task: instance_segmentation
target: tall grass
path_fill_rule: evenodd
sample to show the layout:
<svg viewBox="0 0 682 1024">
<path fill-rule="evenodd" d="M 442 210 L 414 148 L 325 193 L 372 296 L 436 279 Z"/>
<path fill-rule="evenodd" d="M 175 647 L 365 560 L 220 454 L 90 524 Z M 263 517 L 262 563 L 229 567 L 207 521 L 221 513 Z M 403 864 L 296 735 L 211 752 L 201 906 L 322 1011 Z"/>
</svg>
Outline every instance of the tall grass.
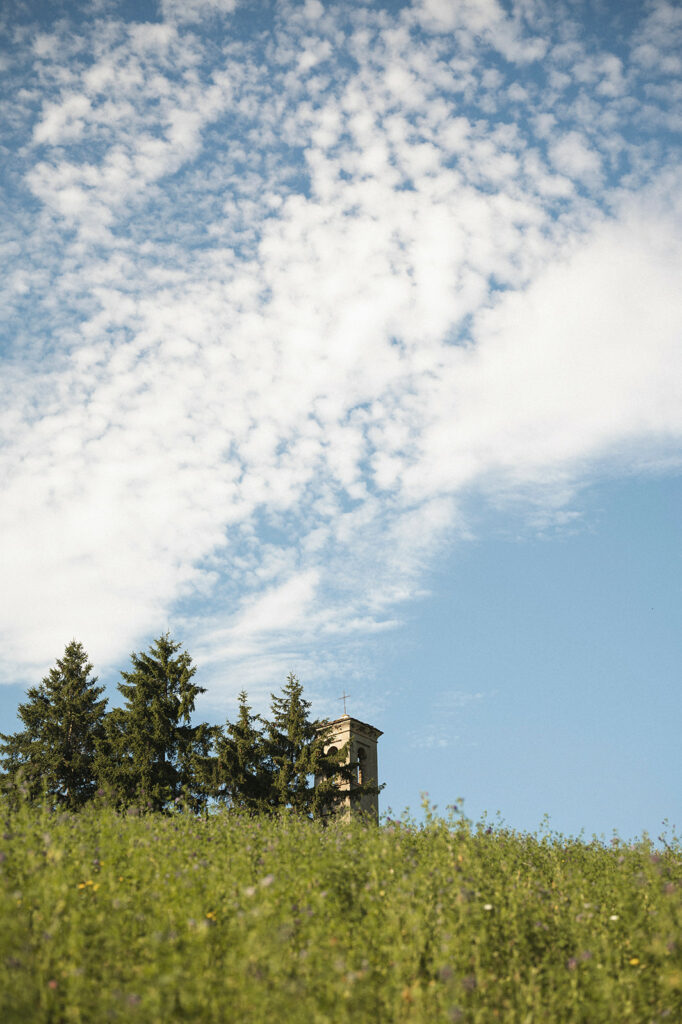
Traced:
<svg viewBox="0 0 682 1024">
<path fill-rule="evenodd" d="M 367 827 L 338 823 L 323 827 L 293 818 L 245 818 L 223 812 L 207 817 L 122 816 L 94 807 L 78 815 L 4 806 L 0 855 L 0 1021 L 15 1022 L 261 1022 L 550 1022 L 682 1021 L 682 851 L 677 840 L 657 852 L 650 842 L 604 844 L 493 829 L 427 813 L 425 825 L 405 821 Z"/>
</svg>

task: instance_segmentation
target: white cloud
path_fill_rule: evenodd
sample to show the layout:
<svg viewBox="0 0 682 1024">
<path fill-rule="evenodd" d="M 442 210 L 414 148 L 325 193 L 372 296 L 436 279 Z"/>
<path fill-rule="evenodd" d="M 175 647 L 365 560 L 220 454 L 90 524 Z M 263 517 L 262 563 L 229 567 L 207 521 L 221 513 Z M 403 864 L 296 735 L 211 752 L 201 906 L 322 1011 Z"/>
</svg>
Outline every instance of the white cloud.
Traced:
<svg viewBox="0 0 682 1024">
<path fill-rule="evenodd" d="M 639 443 L 646 458 L 648 446 L 677 446 L 682 428 L 682 385 L 678 374 L 682 313 L 677 277 L 680 258 L 679 219 L 656 201 L 645 198 L 625 203 L 618 219 L 603 222 L 566 257 L 559 256 L 522 291 L 507 294 L 496 306 L 480 315 L 475 331 L 477 345 L 463 354 L 440 383 L 440 393 L 431 397 L 432 426 L 425 432 L 421 457 L 402 478 L 409 495 L 447 491 L 474 479 L 529 481 L 541 488 L 546 475 L 555 469 L 584 474 L 586 460 L 622 454 L 632 464 Z"/>
<path fill-rule="evenodd" d="M 678 5 L 665 0 L 655 0 L 648 4 L 647 15 L 642 26 L 633 38 L 633 58 L 635 62 L 650 70 L 665 74 L 679 76 L 682 71 L 682 58 L 680 58 L 680 43 L 682 39 L 682 12 Z"/>
<path fill-rule="evenodd" d="M 233 13 L 238 6 L 239 0 L 161 0 L 160 6 L 164 19 L 174 23 L 198 23 L 213 16 L 220 15 L 224 16 Z"/>
<path fill-rule="evenodd" d="M 275 622 L 279 631 L 284 631 L 302 627 L 304 618 L 309 615 L 319 581 L 319 572 L 309 569 L 290 577 L 282 584 L 272 587 L 256 598 L 248 602 L 246 606 L 239 614 L 232 629 L 232 633 L 241 643 L 258 634 L 271 632 Z"/>
<path fill-rule="evenodd" d="M 583 135 L 573 130 L 550 144 L 550 153 L 551 159 L 556 168 L 562 173 L 588 183 L 593 184 L 599 178 L 602 163 L 600 154 L 588 145 Z"/>
<path fill-rule="evenodd" d="M 53 144 L 78 138 L 83 132 L 85 125 L 85 120 L 91 109 L 91 104 L 87 97 L 82 95 L 67 95 L 57 104 L 47 104 L 45 108 L 42 121 L 37 124 L 33 133 L 34 141 L 39 144 L 46 143 Z"/>
<path fill-rule="evenodd" d="M 440 32 L 456 31 L 460 40 L 473 49 L 479 36 L 496 49 L 509 61 L 523 64 L 542 59 L 548 47 L 542 38 L 525 36 L 517 18 L 506 14 L 498 0 L 458 0 L 457 4 L 448 0 L 421 0 L 414 5 L 417 16 L 427 28 Z"/>
</svg>

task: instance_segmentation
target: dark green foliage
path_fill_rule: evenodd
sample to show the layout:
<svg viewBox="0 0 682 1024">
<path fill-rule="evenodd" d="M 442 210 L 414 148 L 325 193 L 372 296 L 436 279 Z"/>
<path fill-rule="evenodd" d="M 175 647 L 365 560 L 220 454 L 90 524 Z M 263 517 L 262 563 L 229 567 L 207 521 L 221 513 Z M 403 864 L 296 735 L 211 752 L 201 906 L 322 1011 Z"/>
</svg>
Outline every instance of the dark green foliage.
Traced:
<svg viewBox="0 0 682 1024">
<path fill-rule="evenodd" d="M 10 735 L 2 734 L 2 762 L 8 782 L 30 799 L 35 799 L 43 796 L 70 809 L 78 808 L 90 799 L 95 789 L 94 772 L 95 745 L 102 732 L 107 700 L 100 697 L 105 688 L 96 686 L 97 678 L 91 676 L 92 666 L 82 645 L 74 640 L 66 646 L 63 658 L 59 659 L 40 684 L 27 690 L 28 701 L 19 705 L 18 714 L 25 727 L 23 731 Z"/>
<path fill-rule="evenodd" d="M 205 798 L 200 781 L 202 763 L 208 753 L 212 733 L 207 725 L 191 726 L 190 719 L 197 695 L 205 690 L 191 682 L 196 670 L 188 653 L 166 633 L 152 644 L 149 651 L 131 654 L 132 671 L 121 673 L 123 680 L 118 686 L 126 705 L 107 716 L 105 737 L 98 750 L 97 767 L 99 785 L 120 805 L 139 804 L 151 810 L 161 810 L 176 802 L 201 804 Z"/>
<path fill-rule="evenodd" d="M 313 746 L 321 747 L 321 741 L 317 736 L 317 724 L 309 720 L 310 702 L 304 699 L 302 686 L 294 675 L 290 674 L 280 696 L 271 695 L 271 720 L 267 722 L 267 743 L 271 774 L 271 800 L 274 806 L 289 807 L 300 813 L 309 813 L 311 809 L 311 792 L 310 777 L 313 772 L 312 761 Z"/>
<path fill-rule="evenodd" d="M 224 731 L 220 730 L 216 738 L 217 745 L 215 796 L 224 801 L 230 806 L 251 812 L 268 810 L 270 806 L 271 774 L 269 767 L 263 721 L 259 715 L 253 714 L 247 700 L 247 693 L 243 690 L 239 696 L 239 714 L 236 723 L 227 722 Z"/>
</svg>

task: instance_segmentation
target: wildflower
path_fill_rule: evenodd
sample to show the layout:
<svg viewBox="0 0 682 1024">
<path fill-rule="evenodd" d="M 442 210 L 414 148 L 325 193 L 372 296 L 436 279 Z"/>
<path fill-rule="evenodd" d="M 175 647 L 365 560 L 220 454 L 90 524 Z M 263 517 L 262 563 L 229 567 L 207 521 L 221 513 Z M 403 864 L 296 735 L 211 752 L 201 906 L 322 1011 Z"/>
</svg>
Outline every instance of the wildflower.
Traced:
<svg viewBox="0 0 682 1024">
<path fill-rule="evenodd" d="M 249 897 L 253 896 L 254 895 L 256 891 L 256 887 L 254 886 L 247 886 L 244 890 L 244 894 Z"/>
<path fill-rule="evenodd" d="M 58 986 L 58 983 L 56 979 L 50 979 L 48 982 L 48 988 L 52 990 L 56 990 Z"/>
<path fill-rule="evenodd" d="M 268 887 L 273 883 L 274 879 L 274 874 L 269 874 L 262 878 L 259 883 L 261 887 Z"/>
<path fill-rule="evenodd" d="M 489 903 L 485 903 L 483 909 L 486 911 L 492 911 L 493 909 L 493 905 Z"/>
<path fill-rule="evenodd" d="M 615 914 L 611 914 L 609 918 L 610 921 L 615 921 L 619 920 L 619 915 Z"/>
<path fill-rule="evenodd" d="M 577 966 L 578 961 L 573 957 L 571 957 L 567 962 L 567 968 L 570 970 L 575 970 Z"/>
<path fill-rule="evenodd" d="M 633 966 L 636 966 L 640 964 L 640 961 L 638 957 L 633 957 L 629 959 L 629 964 Z"/>
</svg>

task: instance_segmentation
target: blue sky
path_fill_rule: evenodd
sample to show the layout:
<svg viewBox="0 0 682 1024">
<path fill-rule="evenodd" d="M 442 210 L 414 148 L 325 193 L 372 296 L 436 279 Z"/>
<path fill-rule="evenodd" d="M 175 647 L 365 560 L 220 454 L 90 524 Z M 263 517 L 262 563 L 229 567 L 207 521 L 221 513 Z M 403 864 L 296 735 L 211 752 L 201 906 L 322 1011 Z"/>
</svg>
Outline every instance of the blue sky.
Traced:
<svg viewBox="0 0 682 1024">
<path fill-rule="evenodd" d="M 0 347 L 3 393 L 0 409 L 1 729 L 10 729 L 22 687 L 39 679 L 73 636 L 81 640 L 111 690 L 130 653 L 167 628 L 190 649 L 207 691 L 198 711 L 215 721 L 233 713 L 236 693 L 245 686 L 259 709 L 292 669 L 301 677 L 319 715 L 335 714 L 345 687 L 351 713 L 380 727 L 385 806 L 415 807 L 423 790 L 442 806 L 462 796 L 471 815 L 498 811 L 511 826 L 535 828 L 545 812 L 562 831 L 633 834 L 682 820 L 678 794 L 680 438 L 682 434 L 679 136 L 682 10 L 673 3 L 412 0 L 407 4 L 184 0 L 43 4 L 6 4 L 0 17 L 2 70 Z"/>
</svg>

